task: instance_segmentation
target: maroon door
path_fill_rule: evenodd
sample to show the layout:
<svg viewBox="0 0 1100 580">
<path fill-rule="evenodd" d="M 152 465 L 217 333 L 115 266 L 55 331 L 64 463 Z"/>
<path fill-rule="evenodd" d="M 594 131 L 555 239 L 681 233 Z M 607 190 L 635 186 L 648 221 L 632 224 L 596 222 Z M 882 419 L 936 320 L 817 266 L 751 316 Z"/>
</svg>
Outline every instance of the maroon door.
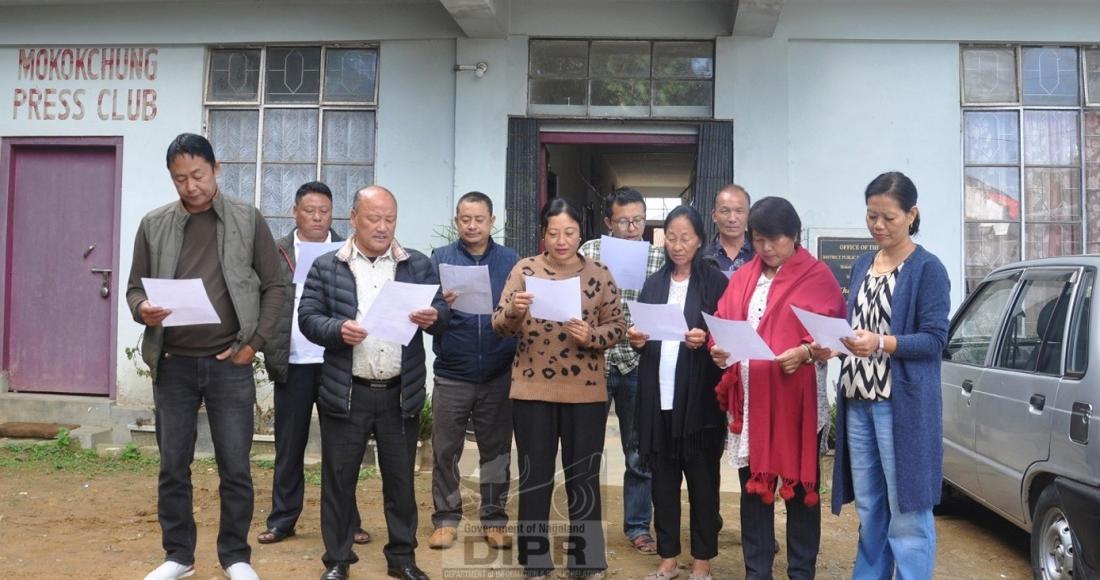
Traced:
<svg viewBox="0 0 1100 580">
<path fill-rule="evenodd" d="M 117 272 L 117 229 L 120 174 L 121 139 L 6 139 L 3 150 L 7 168 L 6 303 L 4 361 L 11 391 L 104 395 L 113 395 Z"/>
</svg>

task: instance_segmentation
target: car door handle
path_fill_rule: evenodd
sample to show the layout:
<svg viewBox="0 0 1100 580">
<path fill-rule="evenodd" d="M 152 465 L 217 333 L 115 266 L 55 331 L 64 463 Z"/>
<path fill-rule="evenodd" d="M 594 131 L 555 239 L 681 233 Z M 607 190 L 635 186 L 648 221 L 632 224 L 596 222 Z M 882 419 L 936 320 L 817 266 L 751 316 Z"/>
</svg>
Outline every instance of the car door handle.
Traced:
<svg viewBox="0 0 1100 580">
<path fill-rule="evenodd" d="M 1038 411 L 1042 411 L 1045 405 L 1045 396 L 1040 394 L 1033 394 L 1030 398 L 1029 402 L 1032 409 Z"/>
<path fill-rule="evenodd" d="M 972 393 L 974 385 L 973 381 L 971 379 L 967 379 L 963 381 L 961 386 L 964 393 L 968 395 Z"/>
</svg>

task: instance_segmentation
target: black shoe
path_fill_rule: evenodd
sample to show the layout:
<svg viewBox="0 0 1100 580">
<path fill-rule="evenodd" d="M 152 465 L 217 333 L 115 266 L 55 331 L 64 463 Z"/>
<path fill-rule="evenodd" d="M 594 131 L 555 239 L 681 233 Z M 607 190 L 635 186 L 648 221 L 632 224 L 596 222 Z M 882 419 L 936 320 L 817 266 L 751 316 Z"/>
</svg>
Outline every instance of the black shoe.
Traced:
<svg viewBox="0 0 1100 580">
<path fill-rule="evenodd" d="M 428 576 L 413 563 L 410 563 L 397 566 L 388 566 L 387 573 L 389 577 L 398 578 L 404 580 L 430 580 Z"/>
<path fill-rule="evenodd" d="M 347 580 L 349 576 L 349 564 L 336 564 L 326 569 L 325 573 L 321 575 L 320 580 Z"/>
</svg>

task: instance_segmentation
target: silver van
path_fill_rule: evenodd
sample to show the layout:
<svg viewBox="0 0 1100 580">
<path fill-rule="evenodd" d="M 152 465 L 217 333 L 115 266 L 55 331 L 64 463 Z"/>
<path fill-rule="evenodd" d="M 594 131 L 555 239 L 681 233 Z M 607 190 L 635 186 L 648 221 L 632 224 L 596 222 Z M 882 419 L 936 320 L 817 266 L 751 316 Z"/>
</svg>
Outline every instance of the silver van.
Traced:
<svg viewBox="0 0 1100 580">
<path fill-rule="evenodd" d="M 1091 341 L 1091 328 L 1100 332 L 1100 309 L 1091 308 L 1100 262 L 1100 255 L 1036 260 L 1006 265 L 989 274 L 969 296 L 952 319 L 942 369 L 944 468 L 945 482 L 1031 533 L 1031 561 L 1036 579 L 1100 578 L 1100 434 L 1097 417 L 1100 412 L 1100 340 Z"/>
</svg>

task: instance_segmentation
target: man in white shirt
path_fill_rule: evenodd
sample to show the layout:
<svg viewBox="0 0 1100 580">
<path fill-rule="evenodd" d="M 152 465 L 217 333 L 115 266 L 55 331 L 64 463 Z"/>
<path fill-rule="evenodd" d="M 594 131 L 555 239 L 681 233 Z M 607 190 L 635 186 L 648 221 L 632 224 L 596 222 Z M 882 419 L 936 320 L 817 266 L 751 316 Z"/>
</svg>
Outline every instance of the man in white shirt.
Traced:
<svg viewBox="0 0 1100 580">
<path fill-rule="evenodd" d="M 322 182 L 314 181 L 303 184 L 296 192 L 293 210 L 296 228 L 277 242 L 283 281 L 294 290 L 294 299 L 286 301 L 280 316 L 276 335 L 265 348 L 265 363 L 269 376 L 274 382 L 274 421 L 276 454 L 272 491 L 272 507 L 266 522 L 268 528 L 256 537 L 260 544 L 276 543 L 295 535 L 295 526 L 303 508 L 304 488 L 304 454 L 309 438 L 313 408 L 318 395 L 324 348 L 307 340 L 300 332 L 297 313 L 303 285 L 292 283 L 301 243 L 320 243 L 339 242 L 345 239 L 331 229 L 333 200 L 330 188 Z M 358 509 L 353 509 L 356 531 L 353 542 L 364 545 L 370 541 L 370 535 L 360 528 Z"/>
</svg>

